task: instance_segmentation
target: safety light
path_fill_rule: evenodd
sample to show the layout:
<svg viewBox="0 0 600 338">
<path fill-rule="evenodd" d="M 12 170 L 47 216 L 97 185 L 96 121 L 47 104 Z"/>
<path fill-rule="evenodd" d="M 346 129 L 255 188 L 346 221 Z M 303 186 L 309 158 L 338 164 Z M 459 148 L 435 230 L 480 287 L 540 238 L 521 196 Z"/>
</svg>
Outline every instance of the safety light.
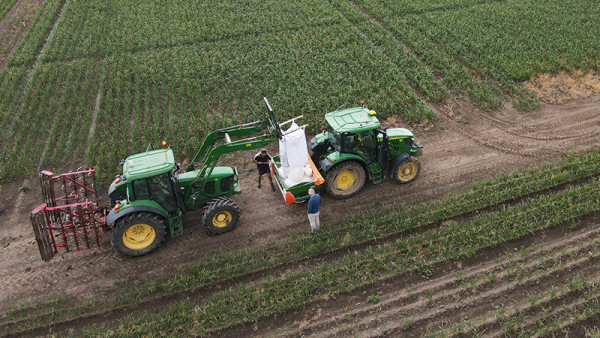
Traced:
<svg viewBox="0 0 600 338">
<path fill-rule="evenodd" d="M 161 143 L 162 146 L 165 147 L 167 146 L 167 143 L 164 139 Z"/>
<path fill-rule="evenodd" d="M 366 101 L 362 100 L 361 99 L 360 104 L 364 106 L 365 102 Z"/>
<path fill-rule="evenodd" d="M 116 184 L 118 184 L 120 182 L 120 178 L 116 178 L 114 182 Z"/>
<path fill-rule="evenodd" d="M 327 158 L 327 159 L 331 164 L 333 162 L 331 158 Z"/>
<path fill-rule="evenodd" d="M 120 204 L 116 204 L 114 208 L 115 212 L 116 211 L 120 208 Z"/>
</svg>

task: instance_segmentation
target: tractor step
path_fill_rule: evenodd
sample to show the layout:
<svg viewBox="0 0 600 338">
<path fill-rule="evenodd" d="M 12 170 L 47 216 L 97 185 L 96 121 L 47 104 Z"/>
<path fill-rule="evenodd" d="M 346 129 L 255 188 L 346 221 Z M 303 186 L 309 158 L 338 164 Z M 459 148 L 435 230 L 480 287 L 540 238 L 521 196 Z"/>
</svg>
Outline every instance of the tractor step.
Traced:
<svg viewBox="0 0 600 338">
<path fill-rule="evenodd" d="M 375 161 L 375 163 L 371 163 L 369 166 L 373 175 L 373 183 L 375 184 L 380 183 L 383 179 L 382 175 L 382 171 L 381 167 L 378 162 L 377 164 Z"/>
<path fill-rule="evenodd" d="M 182 224 L 181 213 L 179 212 L 174 215 L 170 216 L 170 225 L 169 229 L 170 231 L 170 235 L 173 237 L 183 234 L 183 229 Z"/>
</svg>

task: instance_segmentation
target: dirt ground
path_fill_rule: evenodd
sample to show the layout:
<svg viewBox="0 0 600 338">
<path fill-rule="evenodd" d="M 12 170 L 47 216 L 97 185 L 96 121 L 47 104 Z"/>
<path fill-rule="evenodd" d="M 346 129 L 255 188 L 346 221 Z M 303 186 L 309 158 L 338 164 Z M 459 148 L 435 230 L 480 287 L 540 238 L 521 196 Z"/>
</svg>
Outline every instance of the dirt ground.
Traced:
<svg viewBox="0 0 600 338">
<path fill-rule="evenodd" d="M 122 257 L 115 253 L 109 243 L 109 233 L 104 236 L 101 248 L 56 256 L 50 263 L 44 263 L 40 258 L 28 216 L 30 211 L 42 202 L 38 178 L 29 178 L 0 185 L 0 273 L 3 281 L 0 285 L 0 301 L 2 312 L 23 301 L 34 302 L 62 292 L 81 299 L 99 296 L 115 288 L 115 282 L 137 280 L 153 275 L 170 273 L 187 263 L 195 262 L 207 254 L 222 250 L 234 250 L 287 238 L 294 234 L 306 232 L 309 228 L 304 205 L 286 205 L 279 192 L 272 192 L 268 189 L 257 189 L 255 182 L 255 166 L 247 160 L 253 153 L 239 153 L 233 160 L 240 171 L 240 182 L 243 194 L 234 197 L 242 212 L 240 224 L 234 231 L 218 236 L 207 236 L 200 225 L 201 213 L 189 213 L 184 218 L 184 235 L 167 239 L 159 250 L 152 254 L 134 259 Z M 368 184 L 358 196 L 347 200 L 337 201 L 325 195 L 323 199 L 322 216 L 323 226 L 344 218 L 348 214 L 380 207 L 387 204 L 406 203 L 411 204 L 436 198 L 465 189 L 472 183 L 497 174 L 521 169 L 545 161 L 552 161 L 574 153 L 588 151 L 600 145 L 600 97 L 596 96 L 559 105 L 544 104 L 537 112 L 524 114 L 510 107 L 494 112 L 479 112 L 462 103 L 455 103 L 439 108 L 441 119 L 436 125 L 413 126 L 417 138 L 424 145 L 424 154 L 420 157 L 421 173 L 416 181 L 407 185 L 397 185 L 388 180 L 378 185 Z M 22 191 L 24 186 L 29 186 L 29 191 Z"/>
<path fill-rule="evenodd" d="M 547 161 L 554 161 L 570 154 L 589 151 L 600 145 L 600 97 L 597 90 L 597 74 L 591 74 L 577 91 L 559 86 L 581 83 L 563 79 L 552 85 L 553 77 L 532 80 L 530 86 L 544 101 L 538 110 L 528 113 L 519 112 L 509 105 L 493 113 L 474 110 L 468 103 L 456 101 L 435 107 L 441 118 L 434 124 L 404 126 L 401 121 L 389 121 L 389 127 L 410 127 L 424 147 L 424 153 L 420 158 L 421 172 L 415 183 L 399 185 L 387 180 L 378 185 L 366 184 L 363 191 L 352 199 L 338 201 L 324 195 L 321 222 L 323 227 L 356 212 L 380 208 L 384 205 L 401 203 L 412 204 L 441 197 L 467 188 L 474 182 L 505 172 L 518 170 Z M 245 152 L 221 164 L 236 165 L 240 172 L 240 183 L 243 193 L 234 197 L 242 212 L 239 226 L 234 231 L 218 236 L 207 236 L 200 225 L 201 213 L 190 213 L 184 217 L 184 235 L 167 239 L 159 250 L 152 254 L 134 259 L 121 257 L 112 250 L 108 233 L 104 235 L 101 248 L 57 256 L 50 263 L 44 263 L 40 258 L 29 219 L 29 212 L 41 203 L 41 191 L 37 176 L 0 184 L 0 314 L 19 304 L 32 303 L 65 294 L 76 299 L 86 299 L 119 292 L 115 282 L 141 280 L 148 276 L 168 274 L 187 264 L 200 260 L 209 253 L 241 249 L 284 239 L 309 230 L 305 205 L 286 205 L 279 192 L 271 192 L 269 188 L 257 189 L 255 182 L 255 166 L 246 160 L 255 152 Z M 341 297 L 336 303 L 318 304 L 313 307 L 292 312 L 282 321 L 267 321 L 255 334 L 303 334 L 315 332 L 327 335 L 333 327 L 331 317 L 336 324 L 347 313 L 355 310 L 369 320 L 375 317 L 375 307 L 364 303 L 363 295 Z M 0 23 L 0 69 L 5 63 L 6 57 L 19 42 L 41 1 L 20 0 Z M 394 326 L 402 325 L 400 311 L 411 311 L 410 304 L 400 310 L 396 304 L 404 304 L 407 296 L 402 294 L 385 304 L 390 310 L 386 319 L 388 333 L 393 334 Z M 398 284 L 374 286 L 376 293 L 386 294 L 397 290 L 397 285 L 411 284 L 410 280 L 400 280 Z M 488 261 L 480 257 L 467 264 L 474 274 Z M 437 288 L 454 283 L 453 277 L 443 274 L 435 284 Z M 366 330 L 378 327 L 361 322 L 349 324 Z M 347 328 L 334 326 L 334 334 L 347 335 Z M 548 234 L 549 243 L 555 243 L 561 234 Z M 582 228 L 581 233 L 596 231 L 591 226 Z M 278 152 L 275 147 L 269 147 L 271 154 Z M 589 224 L 598 224 L 593 218 Z M 365 295 L 374 290 L 366 289 Z"/>
</svg>

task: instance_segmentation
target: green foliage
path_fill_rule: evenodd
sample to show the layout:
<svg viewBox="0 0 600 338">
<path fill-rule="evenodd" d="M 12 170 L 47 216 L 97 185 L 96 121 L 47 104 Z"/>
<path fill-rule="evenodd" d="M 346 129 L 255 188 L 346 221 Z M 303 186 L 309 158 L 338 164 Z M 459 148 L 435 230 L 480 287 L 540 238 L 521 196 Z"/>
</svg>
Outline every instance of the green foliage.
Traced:
<svg viewBox="0 0 600 338">
<path fill-rule="evenodd" d="M 435 271 L 435 269 L 432 265 L 424 264 L 418 264 L 417 269 L 417 273 L 422 277 L 427 280 L 431 278 Z"/>
<path fill-rule="evenodd" d="M 302 236 L 250 249 L 214 254 L 168 278 L 152 278 L 143 283 L 122 287 L 127 297 L 120 297 L 106 305 L 110 309 L 163 295 L 192 291 L 218 284 L 223 281 L 279 267 L 283 264 L 295 262 L 357 245 L 361 249 L 333 260 L 325 260 L 309 268 L 266 279 L 255 284 L 235 287 L 225 292 L 217 292 L 198 303 L 190 304 L 194 314 L 183 319 L 200 321 L 196 334 L 242 321 L 251 321 L 261 316 L 280 313 L 309 302 L 343 292 L 351 292 L 357 288 L 410 271 L 421 271 L 424 278 L 431 275 L 435 264 L 452 259 L 466 258 L 487 247 L 494 246 L 558 224 L 569 223 L 579 217 L 600 210 L 600 201 L 594 198 L 600 189 L 600 181 L 595 177 L 600 171 L 600 152 L 567 159 L 556 164 L 537 167 L 525 172 L 514 173 L 476 184 L 470 190 L 437 201 L 411 206 L 400 205 L 350 217 L 323 230 L 318 238 Z M 173 326 L 170 318 L 164 317 L 162 323 L 148 324 L 156 319 L 140 318 L 141 324 L 123 327 L 117 334 L 128 334 L 137 330 L 165 329 Z M 405 233 L 393 241 L 384 240 L 388 235 Z M 572 290 L 586 285 L 579 280 L 572 283 Z M 463 214 L 464 221 L 447 221 Z M 515 198 L 523 199 L 516 204 Z M 502 206 L 491 209 L 491 205 Z"/>
<path fill-rule="evenodd" d="M 261 96 L 268 96 L 282 119 L 303 113 L 310 133 L 323 129 L 322 114 L 346 102 L 354 105 L 362 99 L 383 118 L 398 114 L 413 122 L 438 119 L 430 104 L 461 96 L 483 109 L 496 109 L 509 99 L 518 109 L 529 110 L 537 107 L 537 99 L 517 83 L 537 73 L 568 69 L 598 68 L 600 27 L 597 19 L 600 7 L 591 1 L 491 1 L 475 0 L 435 1 L 313 0 L 297 2 L 244 0 L 208 1 L 73 1 L 46 0 L 27 33 L 0 73 L 0 101 L 1 154 L 0 179 L 34 174 L 38 167 L 54 167 L 69 161 L 97 167 L 105 182 L 118 171 L 118 160 L 145 149 L 146 144 L 167 138 L 180 158 L 191 157 L 207 131 L 264 117 Z M 2 1 L 5 9 L 15 0 Z"/>
<path fill-rule="evenodd" d="M 0 0 L 0 19 L 1 21 L 4 17 L 10 10 L 16 2 L 18 0 Z"/>
<path fill-rule="evenodd" d="M 373 304 L 375 304 L 379 302 L 379 300 L 380 300 L 378 295 L 369 295 L 367 298 L 367 302 Z"/>
</svg>

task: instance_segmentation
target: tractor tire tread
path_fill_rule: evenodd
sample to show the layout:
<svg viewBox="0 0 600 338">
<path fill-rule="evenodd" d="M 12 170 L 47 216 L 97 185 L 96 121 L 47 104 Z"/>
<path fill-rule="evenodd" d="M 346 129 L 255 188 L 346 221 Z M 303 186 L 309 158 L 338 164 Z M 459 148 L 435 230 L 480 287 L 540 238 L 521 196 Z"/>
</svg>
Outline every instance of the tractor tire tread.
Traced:
<svg viewBox="0 0 600 338">
<path fill-rule="evenodd" d="M 406 184 L 414 181 L 419 176 L 420 170 L 420 162 L 415 158 L 411 156 L 405 160 L 399 163 L 394 169 L 392 173 L 393 178 L 396 183 L 402 184 Z M 407 162 L 414 162 L 417 168 L 417 171 L 414 177 L 411 179 L 407 181 L 400 181 L 398 178 L 398 168 L 399 168 Z"/>
<path fill-rule="evenodd" d="M 349 198 L 354 196 L 359 193 L 362 189 L 365 183 L 367 178 L 366 172 L 363 166 L 359 163 L 355 161 L 351 161 L 347 162 L 343 162 L 334 166 L 327 174 L 326 181 L 326 185 L 325 183 L 327 193 L 335 199 L 339 200 Z M 342 195 L 338 194 L 333 191 L 333 184 L 334 178 L 338 172 L 345 168 L 351 166 L 353 166 L 357 168 L 361 174 L 362 178 L 358 188 L 353 192 L 347 195 Z"/>
<path fill-rule="evenodd" d="M 215 235 L 221 234 L 232 230 L 236 227 L 239 220 L 240 214 L 240 210 L 236 203 L 231 199 L 227 197 L 218 197 L 208 202 L 207 202 L 203 212 L 202 221 L 205 230 L 208 234 Z M 220 228 L 213 226 L 212 221 L 214 214 L 221 210 L 226 210 L 231 213 L 233 218 L 229 224 L 223 228 Z"/>
<path fill-rule="evenodd" d="M 122 218 L 117 220 L 111 235 L 111 244 L 116 252 L 124 256 L 131 257 L 141 256 L 152 252 L 159 248 L 162 244 L 166 236 L 166 226 L 164 218 L 157 214 L 148 212 L 135 212 L 125 216 Z M 152 244 L 145 248 L 138 250 L 129 249 L 123 244 L 122 240 L 123 234 L 128 225 L 132 224 L 136 219 L 149 222 L 146 224 L 155 225 L 152 226 L 156 233 L 156 237 Z"/>
</svg>

